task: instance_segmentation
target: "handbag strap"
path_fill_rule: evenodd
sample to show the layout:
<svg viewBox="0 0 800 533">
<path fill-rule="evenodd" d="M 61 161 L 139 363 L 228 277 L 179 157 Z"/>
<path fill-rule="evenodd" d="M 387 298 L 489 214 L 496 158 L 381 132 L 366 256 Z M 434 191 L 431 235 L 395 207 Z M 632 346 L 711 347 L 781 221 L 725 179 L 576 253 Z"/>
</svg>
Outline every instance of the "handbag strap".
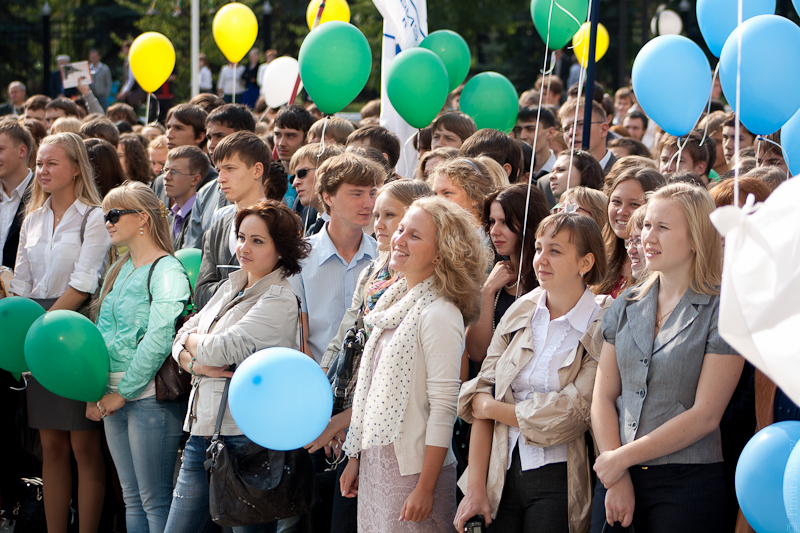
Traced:
<svg viewBox="0 0 800 533">
<path fill-rule="evenodd" d="M 147 286 L 149 302 L 152 305 L 153 298 L 151 290 L 151 279 L 155 268 L 158 263 L 162 258 L 167 256 L 161 256 L 154 260 L 149 270 L 147 281 Z"/>
<path fill-rule="evenodd" d="M 608 530 L 610 526 L 609 525 L 607 520 L 604 520 L 603 527 L 601 533 L 607 533 Z M 626 528 L 631 533 L 635 533 L 634 529 L 632 524 Z"/>
<path fill-rule="evenodd" d="M 224 387 L 217 418 L 215 425 L 215 429 L 212 438 L 212 443 L 217 442 L 220 437 L 221 427 L 225 412 L 228 401 L 228 397 L 231 378 L 226 378 L 226 382 Z"/>
</svg>

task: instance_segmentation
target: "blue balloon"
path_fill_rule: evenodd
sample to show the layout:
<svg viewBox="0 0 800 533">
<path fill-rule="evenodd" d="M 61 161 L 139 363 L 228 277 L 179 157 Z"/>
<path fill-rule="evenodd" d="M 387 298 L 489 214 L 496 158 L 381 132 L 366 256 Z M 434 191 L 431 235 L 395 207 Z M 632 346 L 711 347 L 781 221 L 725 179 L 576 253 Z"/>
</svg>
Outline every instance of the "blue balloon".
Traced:
<svg viewBox="0 0 800 533">
<path fill-rule="evenodd" d="M 788 461 L 795 444 L 800 438 L 800 422 L 788 421 L 771 425 L 756 433 L 744 448 L 739 458 L 735 474 L 735 486 L 737 498 L 741 509 L 749 524 L 758 532 L 779 532 L 794 531 L 787 528 L 790 523 L 784 506 L 784 477 Z"/>
<path fill-rule="evenodd" d="M 747 129 L 756 135 L 769 135 L 779 130 L 795 113 L 800 106 L 800 27 L 786 18 L 774 15 L 761 15 L 749 19 L 733 32 L 727 40 L 720 56 L 720 81 L 726 99 L 735 109 L 738 44 L 738 35 L 741 34 L 741 89 L 740 119 Z"/>
<path fill-rule="evenodd" d="M 246 359 L 236 370 L 230 384 L 229 395 L 230 411 L 240 430 L 252 441 L 266 448 L 284 451 L 298 449 L 314 441 L 324 430 L 332 414 L 333 400 L 330 384 L 326 375 L 314 360 L 301 352 L 287 348 L 269 348 L 255 353 Z"/>
<path fill-rule="evenodd" d="M 698 0 L 696 10 L 698 25 L 708 47 L 714 56 L 719 57 L 726 40 L 738 25 L 738 0 Z M 776 13 L 776 0 L 748 0 L 743 2 L 743 22 L 755 16 Z"/>
<path fill-rule="evenodd" d="M 789 521 L 794 524 L 798 521 L 798 499 L 800 495 L 800 446 L 795 445 L 790 454 L 785 469 L 783 483 L 783 497 L 784 507 Z M 787 530 L 792 532 L 792 529 Z M 794 531 L 797 530 L 795 526 Z"/>
<path fill-rule="evenodd" d="M 800 172 L 800 109 L 781 129 L 781 143 L 786 161 L 788 167 L 792 176 L 797 176 Z"/>
<path fill-rule="evenodd" d="M 644 45 L 636 57 L 632 71 L 633 88 L 639 104 L 647 115 L 666 132 L 674 136 L 684 136 L 692 130 L 705 109 L 710 94 L 712 83 L 712 72 L 707 58 L 698 45 L 686 37 L 675 35 L 663 35 L 655 38 Z"/>
</svg>

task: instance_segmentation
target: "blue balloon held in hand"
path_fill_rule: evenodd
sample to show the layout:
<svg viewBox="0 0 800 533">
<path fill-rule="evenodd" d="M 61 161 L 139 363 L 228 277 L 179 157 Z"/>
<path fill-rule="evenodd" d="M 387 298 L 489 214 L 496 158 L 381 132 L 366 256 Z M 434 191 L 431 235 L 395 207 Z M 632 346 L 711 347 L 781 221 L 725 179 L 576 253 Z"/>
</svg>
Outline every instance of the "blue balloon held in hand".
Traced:
<svg viewBox="0 0 800 533">
<path fill-rule="evenodd" d="M 720 56 L 720 82 L 727 101 L 736 109 L 736 85 L 738 50 L 738 35 L 741 34 L 741 87 L 740 120 L 748 130 L 757 135 L 769 135 L 779 130 L 800 109 L 800 27 L 786 18 L 774 15 L 760 15 L 747 20 L 728 37 Z"/>
<path fill-rule="evenodd" d="M 663 35 L 655 38 L 644 45 L 638 54 L 633 65 L 632 78 L 633 88 L 638 101 L 644 112 L 666 132 L 674 136 L 683 136 L 690 132 L 705 109 L 710 94 L 712 82 L 712 74 L 708 60 L 698 45 L 686 37 L 675 35 Z"/>
<path fill-rule="evenodd" d="M 714 56 L 719 58 L 726 40 L 738 25 L 738 0 L 698 0 L 696 10 L 698 25 L 708 47 Z M 776 7 L 776 0 L 748 0 L 743 2 L 743 22 L 755 16 L 775 13 Z"/>
<path fill-rule="evenodd" d="M 800 438 L 800 422 L 788 421 L 771 425 L 756 433 L 743 450 L 736 467 L 735 478 L 736 495 L 743 514 L 751 526 L 758 532 L 786 532 L 790 523 L 784 505 L 784 477 L 790 455 L 795 445 Z"/>
<path fill-rule="evenodd" d="M 313 359 L 298 351 L 288 348 L 269 348 L 255 353 L 246 359 L 236 370 L 230 384 L 229 399 L 231 413 L 240 430 L 252 441 L 268 449 L 286 451 L 300 448 L 314 441 L 325 429 L 332 413 L 333 403 L 332 391 L 327 376 Z"/>
</svg>

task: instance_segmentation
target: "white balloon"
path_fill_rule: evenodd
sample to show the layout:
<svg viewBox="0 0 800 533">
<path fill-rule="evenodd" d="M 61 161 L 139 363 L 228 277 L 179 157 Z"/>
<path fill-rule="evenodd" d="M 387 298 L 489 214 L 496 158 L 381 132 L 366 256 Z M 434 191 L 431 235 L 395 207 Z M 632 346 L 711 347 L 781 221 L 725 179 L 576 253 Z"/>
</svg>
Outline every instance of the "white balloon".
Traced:
<svg viewBox="0 0 800 533">
<path fill-rule="evenodd" d="M 682 20 L 679 14 L 671 10 L 665 9 L 659 9 L 651 21 L 651 33 L 656 36 L 665 35 L 680 35 L 683 28 Z"/>
<path fill-rule="evenodd" d="M 275 59 L 268 65 L 263 74 L 261 82 L 261 93 L 265 98 L 267 105 L 271 108 L 276 108 L 288 103 L 299 75 L 299 66 L 298 62 L 295 58 L 284 56 Z M 298 91 L 302 89 L 302 81 L 299 86 Z"/>
</svg>

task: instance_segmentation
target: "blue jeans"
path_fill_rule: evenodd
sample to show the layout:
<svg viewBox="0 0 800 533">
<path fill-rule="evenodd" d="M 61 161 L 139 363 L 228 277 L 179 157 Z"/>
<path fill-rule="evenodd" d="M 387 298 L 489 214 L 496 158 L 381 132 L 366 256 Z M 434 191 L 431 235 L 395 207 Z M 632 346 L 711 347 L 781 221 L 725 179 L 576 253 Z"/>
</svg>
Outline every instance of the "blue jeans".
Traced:
<svg viewBox="0 0 800 533">
<path fill-rule="evenodd" d="M 207 475 L 203 464 L 206 458 L 206 450 L 210 443 L 210 438 L 192 435 L 187 442 L 184 451 L 183 460 L 173 498 L 165 532 L 170 533 L 211 533 L 216 531 L 218 527 L 212 520 L 209 513 L 209 488 Z M 276 533 L 276 522 L 251 526 L 241 526 L 232 528 L 235 533 Z M 244 436 L 225 436 L 224 440 L 228 450 L 232 451 L 250 441 Z"/>
<path fill-rule="evenodd" d="M 109 449 L 119 476 L 126 508 L 127 533 L 163 533 L 169 512 L 177 454 L 182 432 L 182 404 L 170 402 L 158 402 L 153 396 L 137 401 L 129 401 L 113 415 L 104 419 L 104 427 Z"/>
</svg>

